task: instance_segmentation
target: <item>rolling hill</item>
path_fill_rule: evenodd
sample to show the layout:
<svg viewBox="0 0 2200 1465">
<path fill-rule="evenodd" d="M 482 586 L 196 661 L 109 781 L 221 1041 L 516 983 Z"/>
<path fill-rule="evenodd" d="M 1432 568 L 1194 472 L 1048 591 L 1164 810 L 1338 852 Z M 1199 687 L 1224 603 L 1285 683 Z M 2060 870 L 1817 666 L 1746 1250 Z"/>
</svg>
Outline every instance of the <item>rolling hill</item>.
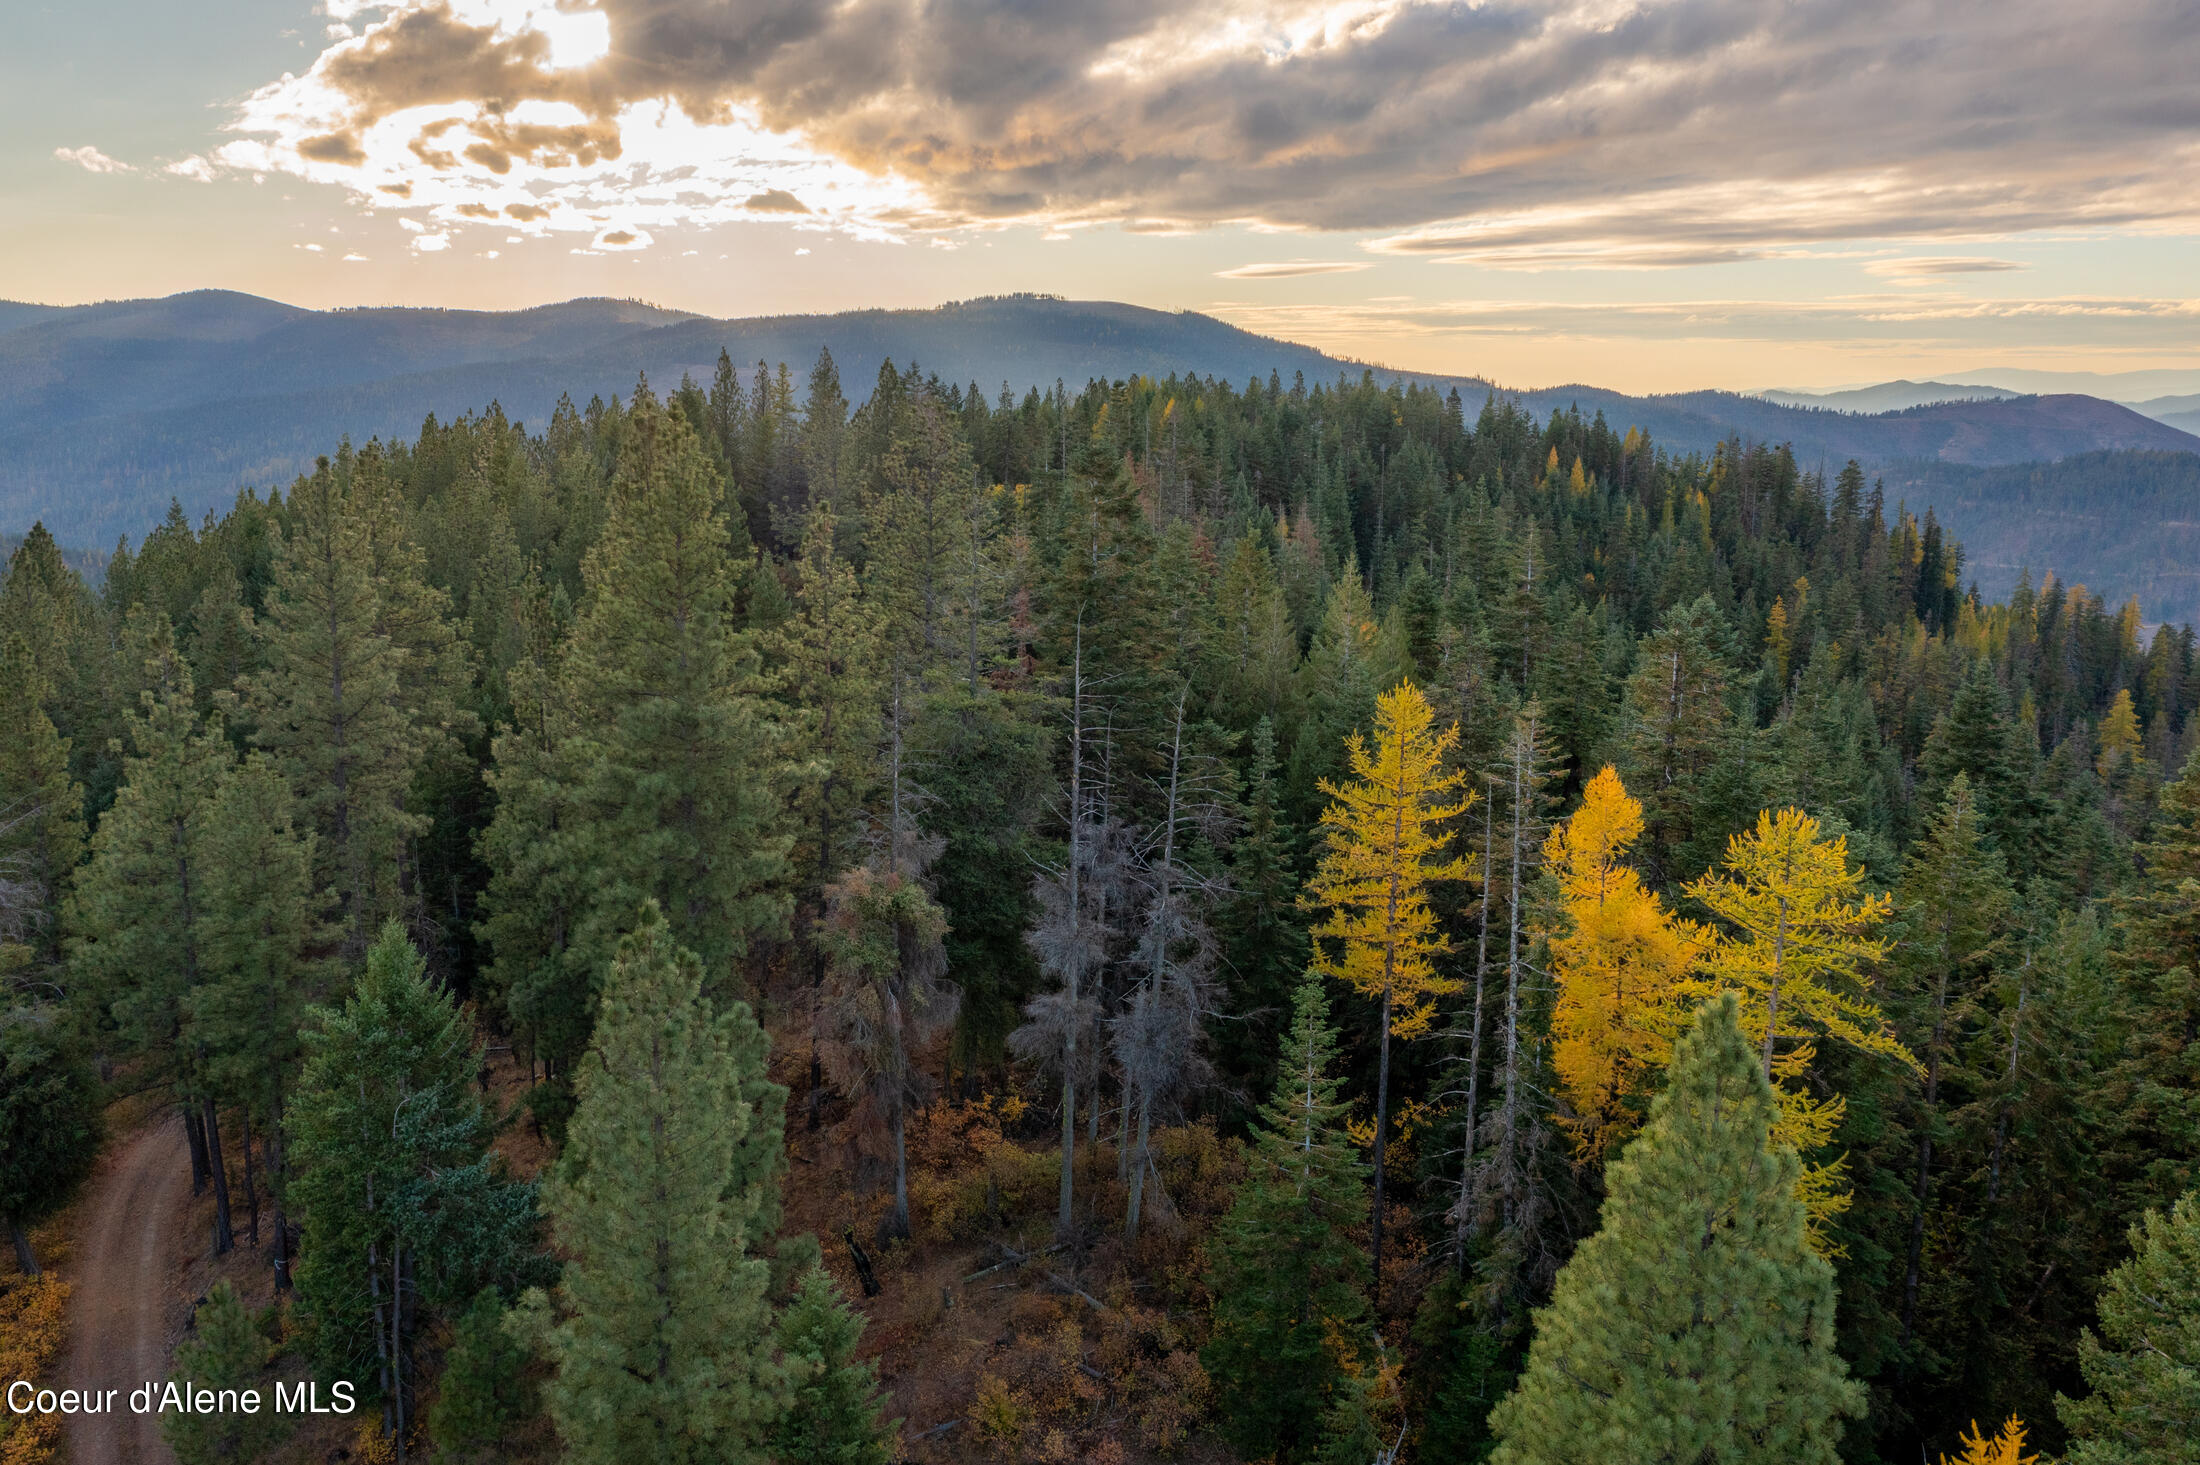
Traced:
<svg viewBox="0 0 2200 1465">
<path fill-rule="evenodd" d="M 0 532 L 19 532 L 40 518 L 67 544 L 101 548 L 154 524 L 174 496 L 194 518 L 247 486 L 282 485 L 345 437 L 412 436 L 426 415 L 455 416 L 499 402 L 510 416 L 539 424 L 560 398 L 630 392 L 639 373 L 668 388 L 685 372 L 707 380 L 722 349 L 740 363 L 786 361 L 799 372 L 830 346 L 849 394 L 860 399 L 886 359 L 994 390 L 1136 374 L 1331 379 L 1371 368 L 1196 314 L 1028 295 L 980 299 L 924 310 L 879 310 L 718 320 L 629 300 L 581 299 L 511 313 L 397 308 L 311 311 L 235 292 L 201 291 L 158 299 L 59 307 L 0 302 Z M 1994 539 L 1987 506 L 1998 492 L 2042 515 L 2048 497 L 2078 493 L 2085 475 L 2160 477 L 2139 458 L 2200 452 L 2200 438 L 2111 401 L 2071 393 L 1932 401 L 1889 411 L 1836 410 L 1972 388 L 1934 381 L 1814 406 L 1722 391 L 1639 397 L 1581 384 L 1513 393 L 1538 416 L 1573 406 L 1646 431 L 1669 450 L 1706 452 L 1730 436 L 1790 443 L 1806 468 L 1834 467 L 1854 456 L 1921 495 L 1962 495 L 1949 509 L 1982 566 L 2032 546 L 2081 552 L 2079 539 Z M 1374 369 L 1380 378 L 1408 378 L 1459 390 L 1471 416 L 1494 387 L 1486 380 Z M 2060 460 L 2092 464 L 2036 483 L 1987 471 Z M 2057 571 L 2111 589 L 2089 561 L 2070 560 Z M 2173 586 L 2176 575 L 2129 567 L 2134 584 Z"/>
<path fill-rule="evenodd" d="M 1917 511 L 1929 504 L 1965 547 L 1965 574 L 1989 600 L 2006 598 L 2021 572 L 2029 571 L 2035 583 L 2050 570 L 2066 583 L 2081 582 L 2114 604 L 2136 595 L 2146 620 L 2200 624 L 2200 454 L 2096 451 L 2056 461 L 1981 468 L 1950 464 L 1899 464 L 1884 476 L 1889 500 L 1904 499 Z"/>
<path fill-rule="evenodd" d="M 2021 391 L 1994 386 L 1959 384 L 1935 381 L 1917 382 L 1903 379 L 1865 387 L 1818 393 L 1769 389 L 1754 394 L 1785 406 L 1870 414 L 1898 411 L 1913 407 L 1952 401 L 1996 399 L 2028 395 Z"/>
</svg>

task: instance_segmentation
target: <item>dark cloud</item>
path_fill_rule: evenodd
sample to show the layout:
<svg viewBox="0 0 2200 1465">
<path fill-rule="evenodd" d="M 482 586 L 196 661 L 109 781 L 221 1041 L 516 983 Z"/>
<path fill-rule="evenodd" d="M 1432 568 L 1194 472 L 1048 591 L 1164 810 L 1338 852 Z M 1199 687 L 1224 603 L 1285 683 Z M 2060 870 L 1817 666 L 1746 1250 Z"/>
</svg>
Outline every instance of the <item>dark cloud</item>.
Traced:
<svg viewBox="0 0 2200 1465">
<path fill-rule="evenodd" d="M 542 33 L 472 25 L 441 4 L 415 5 L 323 56 L 316 73 L 349 114 L 298 147 L 320 162 L 354 160 L 361 130 L 406 108 L 472 104 L 480 111 L 447 139 L 424 126 L 410 145 L 430 169 L 570 166 L 619 156 L 621 108 L 658 99 L 706 123 L 747 114 L 841 161 L 914 182 L 943 225 L 1005 219 L 1229 221 L 1389 233 L 1380 247 L 1405 254 L 1519 265 L 1673 265 L 1743 258 L 1817 241 L 1866 237 L 1934 238 L 2191 218 L 2200 189 L 2200 33 L 2186 0 L 2016 0 L 1952 7 L 1939 0 L 1583 0 L 1579 3 L 1253 0 L 601 0 L 611 47 L 598 63 L 559 69 Z M 537 133 L 503 122 L 525 103 L 566 103 L 582 121 Z"/>
</svg>

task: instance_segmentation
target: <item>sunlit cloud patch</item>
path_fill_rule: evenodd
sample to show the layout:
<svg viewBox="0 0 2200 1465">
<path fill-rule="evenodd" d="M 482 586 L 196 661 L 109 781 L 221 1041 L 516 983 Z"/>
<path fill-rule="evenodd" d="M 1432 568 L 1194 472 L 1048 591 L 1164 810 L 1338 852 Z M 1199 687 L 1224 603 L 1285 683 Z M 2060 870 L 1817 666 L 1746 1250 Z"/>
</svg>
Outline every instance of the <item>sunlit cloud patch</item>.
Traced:
<svg viewBox="0 0 2200 1465">
<path fill-rule="evenodd" d="M 1666 269 L 1776 257 L 1842 240 L 1974 242 L 2055 229 L 2200 230 L 2200 119 L 2192 100 L 2200 36 L 2181 0 L 2013 0 L 1955 11 L 1929 0 L 1782 0 L 1119 0 L 832 0 L 327 0 L 328 43 L 309 68 L 254 91 L 229 122 L 235 136 L 198 165 L 339 184 L 365 206 L 412 212 L 447 229 L 481 226 L 604 239 L 755 219 L 879 239 L 1028 225 L 1055 239 L 1098 224 L 1163 235 L 1219 225 L 1369 235 L 1383 255 L 1513 269 Z M 1919 265 L 1880 272 L 1907 281 L 1965 272 Z"/>
</svg>

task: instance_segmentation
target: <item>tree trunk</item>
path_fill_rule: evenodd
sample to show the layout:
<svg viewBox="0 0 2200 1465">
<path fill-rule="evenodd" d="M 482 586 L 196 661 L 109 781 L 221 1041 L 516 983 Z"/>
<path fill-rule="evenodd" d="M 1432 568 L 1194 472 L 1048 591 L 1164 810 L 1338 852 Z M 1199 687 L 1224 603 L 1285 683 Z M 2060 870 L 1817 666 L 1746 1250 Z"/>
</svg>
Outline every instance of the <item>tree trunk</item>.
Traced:
<svg viewBox="0 0 2200 1465">
<path fill-rule="evenodd" d="M 383 1299 L 378 1245 L 370 1241 L 368 1249 L 368 1268 L 370 1307 L 379 1378 L 384 1399 L 383 1416 L 385 1429 L 394 1433 L 395 1426 L 394 1409 L 395 1391 L 389 1347 L 391 1332 L 386 1319 Z"/>
<path fill-rule="evenodd" d="M 243 1128 L 244 1172 L 250 1244 L 256 1250 L 260 1243 L 260 1204 L 254 1164 L 253 1143 L 249 1105 L 240 1112 Z"/>
<path fill-rule="evenodd" d="M 1935 994 L 1935 1021 L 1930 1041 L 1911 1223 L 1905 1274 L 1901 1342 L 1906 1349 L 1912 1337 L 1920 1287 L 1922 1247 L 1930 1189 L 1930 1171 L 1933 1149 L 1933 1127 L 1937 1117 L 1937 1087 L 1941 1065 L 1948 981 L 1946 962 L 1942 961 Z"/>
<path fill-rule="evenodd" d="M 2019 1037 L 2027 990 L 2020 984 L 2018 1004 L 2012 1022 L 2010 1058 L 2008 1068 L 2009 1093 L 2000 1105 L 1991 1162 L 1987 1208 L 1990 1213 L 1998 1197 L 2010 1111 L 2010 1102 L 2014 1095 L 2018 1071 Z"/>
<path fill-rule="evenodd" d="M 25 1277 L 35 1278 L 41 1275 L 41 1269 L 30 1238 L 20 1224 L 10 1219 L 8 1230 L 15 1253 L 18 1267 Z"/>
<path fill-rule="evenodd" d="M 1134 1241 L 1139 1231 L 1145 1175 L 1149 1162 L 1151 1102 L 1149 1094 L 1141 1091 L 1139 1105 L 1139 1118 L 1135 1161 L 1131 1172 L 1126 1224 L 1126 1236 Z"/>
<path fill-rule="evenodd" d="M 1080 960 L 1077 943 L 1082 915 L 1079 890 L 1082 823 L 1082 616 L 1077 625 L 1072 674 L 1072 726 L 1069 804 L 1069 845 L 1066 877 L 1068 917 L 1073 931 L 1068 976 L 1069 1015 L 1065 1037 L 1061 1118 L 1061 1147 L 1057 1231 L 1065 1237 L 1073 1228 L 1074 1162 L 1076 1115 L 1077 1006 L 1080 996 Z M 1065 416 L 1064 454 L 1066 467 L 1066 420 Z"/>
<path fill-rule="evenodd" d="M 1506 992 L 1503 1094 L 1499 1158 L 1505 1192 L 1506 1220 L 1509 1225 L 1517 1212 L 1513 1170 L 1515 1164 L 1519 1101 L 1518 1082 L 1520 951 L 1520 897 L 1522 853 L 1524 834 L 1523 762 L 1528 752 L 1520 746 L 1517 728 L 1513 761 L 1513 825 L 1510 860 L 1509 924 Z"/>
<path fill-rule="evenodd" d="M 1485 796 L 1485 858 L 1483 864 L 1483 887 L 1477 943 L 1475 989 L 1469 1059 L 1469 1073 L 1462 1166 L 1454 1218 L 1455 1263 L 1463 1277 L 1466 1263 L 1466 1241 L 1471 1219 L 1474 1166 L 1477 1141 L 1479 1088 L 1488 939 L 1492 872 L 1494 857 L 1494 802 Z"/>
<path fill-rule="evenodd" d="M 265 1142 L 274 1222 L 273 1283 L 275 1292 L 280 1295 L 291 1291 L 289 1236 L 289 1227 L 284 1202 L 285 1174 L 281 1132 L 280 1106 L 278 1105 L 271 1119 Z"/>
<path fill-rule="evenodd" d="M 402 1465 L 406 1458 L 406 1420 L 403 1360 L 403 1246 L 393 1238 L 391 1266 L 390 1351 L 392 1394 L 393 1437 L 396 1461 Z"/>
<path fill-rule="evenodd" d="M 898 1239 L 907 1239 L 911 1233 L 908 1193 L 908 1177 L 906 1151 L 906 1120 L 904 1104 L 896 1104 L 891 1124 L 891 1137 L 894 1155 L 894 1206 L 887 1220 L 886 1235 Z"/>
<path fill-rule="evenodd" d="M 1387 1109 L 1392 993 L 1386 984 L 1382 1001 L 1380 1021 L 1378 1096 L 1374 1143 L 1371 1229 L 1371 1302 L 1379 1310 L 1382 1275 L 1382 1257 L 1385 1190 L 1385 1164 L 1387 1133 Z"/>
<path fill-rule="evenodd" d="M 1788 906 L 1787 898 L 1783 896 L 1780 900 L 1775 934 L 1772 967 L 1768 990 L 1767 1028 L 1762 1047 L 1762 1063 L 1764 1075 L 1769 1083 L 1772 1079 L 1772 1064 L 1776 1034 L 1777 1011 L 1780 989 L 1784 974 L 1784 959 Z"/>
<path fill-rule="evenodd" d="M 193 1180 L 193 1196 L 203 1194 L 209 1181 L 210 1169 L 207 1158 L 204 1128 L 198 1114 L 186 1100 L 180 1106 L 185 1127 Z"/>
<path fill-rule="evenodd" d="M 214 1192 L 213 1246 L 215 1256 L 224 1255 L 233 1249 L 234 1241 L 227 1176 L 219 1136 L 218 1117 L 213 1100 L 209 1097 L 201 1099 L 204 1126 L 207 1142 L 207 1152 Z"/>
</svg>

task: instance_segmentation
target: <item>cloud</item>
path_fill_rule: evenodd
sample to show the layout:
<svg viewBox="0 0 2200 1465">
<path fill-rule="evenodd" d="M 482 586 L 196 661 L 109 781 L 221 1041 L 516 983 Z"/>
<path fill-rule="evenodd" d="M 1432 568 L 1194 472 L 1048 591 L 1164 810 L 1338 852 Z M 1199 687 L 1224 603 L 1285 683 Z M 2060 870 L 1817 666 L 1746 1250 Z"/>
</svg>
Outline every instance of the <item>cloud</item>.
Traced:
<svg viewBox="0 0 2200 1465">
<path fill-rule="evenodd" d="M 1367 262 L 1301 262 L 1251 263 L 1216 272 L 1219 278 L 1242 280 L 1263 280 L 1358 272 L 1372 267 Z"/>
<path fill-rule="evenodd" d="M 1864 266 L 1865 271 L 1877 276 L 1901 279 L 1927 279 L 1955 275 L 2020 271 L 2026 268 L 2023 264 L 2001 258 L 1970 256 L 1899 257 L 1873 261 Z"/>
<path fill-rule="evenodd" d="M 1426 303 L 1392 298 L 1349 304 L 1276 304 L 1230 300 L 1209 305 L 1208 311 L 1250 331 L 1348 351 L 1377 340 L 1408 350 L 1416 340 L 1658 343 L 1702 342 L 1775 344 L 1783 348 L 1832 347 L 1866 350 L 1882 358 L 1895 354 L 1964 351 L 2037 351 L 2050 342 L 2083 338 L 2089 349 L 2108 356 L 2123 351 L 2149 357 L 2200 350 L 2200 299 L 2069 295 L 1983 301 L 1953 293 L 1920 292 L 1809 299 L 1459 299 Z"/>
<path fill-rule="evenodd" d="M 343 184 L 364 200 L 398 182 L 445 223 L 461 203 L 545 208 L 541 228 L 594 234 L 590 213 L 615 204 L 652 228 L 753 219 L 757 200 L 784 193 L 812 211 L 801 224 L 880 237 L 1028 222 L 1052 232 L 1102 222 L 1169 231 L 1221 223 L 1376 234 L 1385 253 L 1517 269 L 1670 267 L 1759 258 L 1839 240 L 1970 240 L 2045 229 L 2200 229 L 2200 35 L 2183 0 L 2011 0 L 1953 10 L 1932 0 L 1348 0 L 744 0 L 400 0 L 347 3 L 323 7 L 345 27 L 305 72 L 267 84 L 241 105 L 222 163 Z"/>
<path fill-rule="evenodd" d="M 74 148 L 56 148 L 53 155 L 57 161 L 78 166 L 91 173 L 100 174 L 126 173 L 136 171 L 133 166 L 110 157 L 92 144 Z"/>
<path fill-rule="evenodd" d="M 744 207 L 752 211 L 797 214 L 807 214 L 812 211 L 792 194 L 782 189 L 772 189 L 752 195 L 744 203 Z"/>
</svg>

